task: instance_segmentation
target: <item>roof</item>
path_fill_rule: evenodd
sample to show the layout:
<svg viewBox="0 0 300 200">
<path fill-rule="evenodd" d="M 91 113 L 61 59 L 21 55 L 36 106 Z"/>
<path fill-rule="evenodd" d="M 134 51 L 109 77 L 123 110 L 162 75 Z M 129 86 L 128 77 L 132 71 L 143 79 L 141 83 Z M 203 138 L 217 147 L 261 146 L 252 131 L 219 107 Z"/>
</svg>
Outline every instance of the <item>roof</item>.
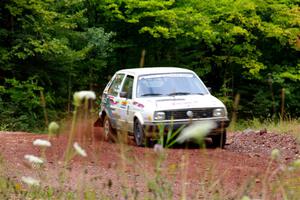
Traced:
<svg viewBox="0 0 300 200">
<path fill-rule="evenodd" d="M 192 71 L 187 69 L 175 67 L 146 67 L 144 68 L 135 68 L 119 70 L 117 73 L 128 73 L 133 74 L 138 76 L 139 75 L 151 74 L 166 73 L 190 73 L 194 71 Z"/>
</svg>

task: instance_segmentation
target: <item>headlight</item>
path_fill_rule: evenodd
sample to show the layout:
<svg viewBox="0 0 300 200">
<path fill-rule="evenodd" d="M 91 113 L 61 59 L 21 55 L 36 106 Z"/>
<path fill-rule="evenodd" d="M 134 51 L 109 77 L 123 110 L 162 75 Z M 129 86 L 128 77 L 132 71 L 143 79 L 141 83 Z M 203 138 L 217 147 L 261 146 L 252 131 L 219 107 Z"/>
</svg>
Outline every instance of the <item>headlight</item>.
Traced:
<svg viewBox="0 0 300 200">
<path fill-rule="evenodd" d="M 155 120 L 164 120 L 165 118 L 165 112 L 155 112 L 154 117 Z"/>
<path fill-rule="evenodd" d="M 225 115 L 225 110 L 222 108 L 216 108 L 218 109 L 214 109 L 213 112 L 213 117 L 224 117 Z"/>
</svg>

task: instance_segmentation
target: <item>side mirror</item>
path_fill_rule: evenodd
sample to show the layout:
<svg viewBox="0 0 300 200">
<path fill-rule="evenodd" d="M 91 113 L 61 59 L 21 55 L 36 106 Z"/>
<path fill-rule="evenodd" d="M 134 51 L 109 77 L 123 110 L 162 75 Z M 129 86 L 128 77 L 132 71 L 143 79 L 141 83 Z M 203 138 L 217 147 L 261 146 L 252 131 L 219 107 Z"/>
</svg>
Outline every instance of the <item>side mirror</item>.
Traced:
<svg viewBox="0 0 300 200">
<path fill-rule="evenodd" d="M 211 94 L 212 92 L 212 88 L 211 87 L 207 87 L 208 90 Z"/>
<path fill-rule="evenodd" d="M 127 98 L 128 94 L 127 92 L 123 91 L 121 92 L 120 93 L 120 97 L 123 98 Z"/>
</svg>

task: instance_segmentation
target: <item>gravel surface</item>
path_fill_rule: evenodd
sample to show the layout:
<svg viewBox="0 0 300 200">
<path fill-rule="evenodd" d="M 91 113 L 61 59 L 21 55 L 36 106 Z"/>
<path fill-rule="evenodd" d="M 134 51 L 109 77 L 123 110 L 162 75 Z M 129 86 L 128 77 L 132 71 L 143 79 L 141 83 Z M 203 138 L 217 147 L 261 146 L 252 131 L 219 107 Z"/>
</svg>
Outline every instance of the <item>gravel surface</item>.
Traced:
<svg viewBox="0 0 300 200">
<path fill-rule="evenodd" d="M 138 195 L 137 199 L 142 199 L 154 196 L 155 184 L 163 185 L 163 199 L 167 199 L 168 191 L 172 191 L 173 199 L 180 199 L 183 193 L 188 195 L 188 199 L 207 199 L 217 195 L 225 199 L 237 199 L 242 197 L 245 193 L 254 198 L 259 198 L 262 192 L 262 182 L 269 164 L 271 151 L 276 148 L 280 150 L 280 159 L 277 163 L 287 163 L 299 157 L 299 145 L 292 135 L 269 133 L 265 130 L 261 131 L 247 130 L 243 132 L 229 133 L 225 149 L 216 149 L 210 148 L 205 149 L 178 147 L 171 149 L 165 149 L 161 152 L 156 152 L 151 148 L 142 148 L 134 146 L 130 141 L 128 146 L 115 143 L 110 143 L 102 141 L 102 128 L 93 128 L 93 137 L 87 139 L 82 132 L 74 138 L 87 152 L 87 158 L 76 154 L 64 171 L 64 154 L 68 141 L 67 134 L 49 138 L 45 135 L 20 132 L 0 132 L 0 151 L 5 160 L 4 173 L 15 180 L 20 181 L 22 176 L 31 176 L 41 180 L 43 186 L 48 186 L 79 191 L 87 188 L 97 190 L 102 194 L 112 199 L 121 199 L 123 188 L 131 188 L 135 189 L 126 192 L 131 196 Z M 38 156 L 45 155 L 47 161 L 42 168 L 33 168 L 23 160 L 26 153 Z M 44 150 L 31 144 L 36 139 L 48 139 L 53 143 L 51 147 Z M 59 175 L 64 172 L 64 182 L 60 182 Z M 276 167 L 276 162 L 272 166 Z"/>
<path fill-rule="evenodd" d="M 256 157 L 268 157 L 271 153 L 273 149 L 278 149 L 280 152 L 280 159 L 285 162 L 289 162 L 295 159 L 299 158 L 300 148 L 299 144 L 296 138 L 291 135 L 287 134 L 279 134 L 267 132 L 267 130 L 253 131 L 255 130 L 245 130 L 245 131 L 232 134 L 229 140 L 229 145 L 225 148 L 229 150 L 229 151 L 241 153 Z"/>
</svg>

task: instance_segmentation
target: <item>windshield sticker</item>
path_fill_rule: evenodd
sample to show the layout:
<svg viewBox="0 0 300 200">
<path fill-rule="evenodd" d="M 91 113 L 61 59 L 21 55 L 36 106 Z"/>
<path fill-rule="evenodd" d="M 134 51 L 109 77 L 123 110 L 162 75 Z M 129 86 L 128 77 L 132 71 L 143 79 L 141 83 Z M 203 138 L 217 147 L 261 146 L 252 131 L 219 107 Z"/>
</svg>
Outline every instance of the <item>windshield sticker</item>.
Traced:
<svg viewBox="0 0 300 200">
<path fill-rule="evenodd" d="M 187 73 L 175 73 L 171 74 L 160 74 L 150 75 L 146 75 L 139 77 L 139 80 L 146 79 L 158 78 L 171 77 L 186 77 L 190 78 L 194 76 L 193 74 Z"/>
</svg>

